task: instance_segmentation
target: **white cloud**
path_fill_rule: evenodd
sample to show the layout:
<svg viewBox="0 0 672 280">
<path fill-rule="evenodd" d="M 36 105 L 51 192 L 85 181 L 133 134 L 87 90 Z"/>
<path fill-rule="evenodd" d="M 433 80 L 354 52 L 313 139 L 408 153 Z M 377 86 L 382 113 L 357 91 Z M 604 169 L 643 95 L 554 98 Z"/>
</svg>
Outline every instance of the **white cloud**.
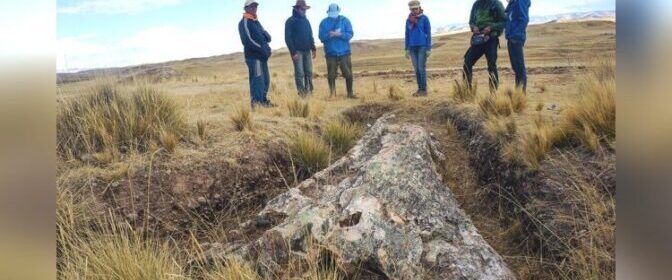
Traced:
<svg viewBox="0 0 672 280">
<path fill-rule="evenodd" d="M 58 71 L 65 72 L 75 69 L 112 67 L 119 66 L 162 62 L 172 60 L 211 56 L 238 51 L 242 48 L 238 37 L 237 26 L 226 26 L 222 25 L 198 30 L 191 30 L 175 26 L 163 26 L 146 29 L 112 44 L 94 43 L 96 36 L 71 37 L 59 39 L 57 61 Z"/>
<path fill-rule="evenodd" d="M 87 13 L 110 14 L 120 14 L 133 13 L 160 7 L 179 4 L 182 0 L 94 0 L 82 1 L 80 0 L 71 5 L 63 7 L 58 7 L 57 12 L 60 14 L 74 14 Z"/>
</svg>

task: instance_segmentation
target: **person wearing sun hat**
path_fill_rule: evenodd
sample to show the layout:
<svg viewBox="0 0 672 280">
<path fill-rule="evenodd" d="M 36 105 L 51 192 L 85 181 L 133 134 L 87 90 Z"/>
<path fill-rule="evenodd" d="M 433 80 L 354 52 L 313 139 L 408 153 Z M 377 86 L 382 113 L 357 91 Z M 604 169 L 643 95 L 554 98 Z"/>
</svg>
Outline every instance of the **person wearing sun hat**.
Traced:
<svg viewBox="0 0 672 280">
<path fill-rule="evenodd" d="M 408 3 L 410 13 L 406 21 L 405 36 L 405 42 L 406 58 L 411 59 L 414 69 L 418 86 L 418 90 L 412 95 L 416 97 L 427 95 L 426 61 L 431 54 L 432 46 L 431 27 L 429 19 L 424 13 L 419 0 L 413 0 Z"/>
<path fill-rule="evenodd" d="M 258 2 L 254 0 L 246 0 L 244 7 L 245 12 L 238 26 L 241 41 L 244 46 L 244 53 L 247 66 L 248 66 L 250 90 L 252 109 L 256 106 L 271 107 L 275 106 L 267 99 L 268 92 L 270 85 L 270 77 L 268 67 L 268 60 L 271 55 L 271 49 L 269 45 L 271 41 L 271 36 L 263 27 L 259 21 L 257 14 Z"/>
<path fill-rule="evenodd" d="M 340 68 L 342 74 L 346 81 L 347 97 L 353 99 L 357 98 L 353 92 L 353 82 L 350 41 L 354 35 L 352 25 L 347 17 L 340 15 L 341 9 L 337 4 L 333 3 L 329 7 L 327 11 L 328 17 L 321 21 L 319 28 L 319 39 L 323 42 L 327 64 L 328 80 L 331 96 L 336 96 L 336 86 L 335 82 L 338 68 Z"/>
<path fill-rule="evenodd" d="M 311 8 L 302 0 L 298 0 L 293 7 L 292 16 L 285 22 L 285 41 L 294 65 L 295 81 L 299 96 L 303 97 L 308 94 L 312 94 L 313 89 L 312 74 L 312 63 L 311 58 L 315 60 L 316 54 L 316 48 L 314 40 L 312 28 L 310 23 L 306 16 L 306 11 Z"/>
</svg>

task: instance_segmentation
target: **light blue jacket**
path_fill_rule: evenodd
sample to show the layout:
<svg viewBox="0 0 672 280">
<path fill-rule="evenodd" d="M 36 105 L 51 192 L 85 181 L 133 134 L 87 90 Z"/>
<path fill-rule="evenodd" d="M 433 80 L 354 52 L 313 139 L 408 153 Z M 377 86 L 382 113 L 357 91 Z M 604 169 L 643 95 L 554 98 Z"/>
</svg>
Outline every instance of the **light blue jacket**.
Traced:
<svg viewBox="0 0 672 280">
<path fill-rule="evenodd" d="M 405 47 L 407 50 L 411 47 L 416 47 L 420 46 L 426 48 L 426 50 L 431 50 L 432 46 L 431 27 L 430 22 L 427 16 L 422 15 L 414 28 L 409 19 L 406 20 Z"/>
<path fill-rule="evenodd" d="M 354 34 L 350 21 L 344 16 L 339 16 L 335 18 L 326 17 L 320 24 L 319 29 L 319 38 L 324 45 L 325 52 L 327 57 L 337 57 L 349 55 L 351 54 L 350 41 L 353 38 Z M 338 30 L 339 28 L 343 36 L 337 37 L 329 37 L 329 32 Z"/>
</svg>

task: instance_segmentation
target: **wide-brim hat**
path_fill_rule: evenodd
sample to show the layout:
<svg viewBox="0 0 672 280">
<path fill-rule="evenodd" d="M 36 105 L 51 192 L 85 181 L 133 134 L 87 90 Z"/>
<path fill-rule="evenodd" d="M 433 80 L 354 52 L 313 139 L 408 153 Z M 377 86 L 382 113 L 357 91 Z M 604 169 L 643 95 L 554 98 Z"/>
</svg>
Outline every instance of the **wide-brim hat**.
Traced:
<svg viewBox="0 0 672 280">
<path fill-rule="evenodd" d="M 301 8 L 310 9 L 311 7 L 306 4 L 306 1 L 302 0 L 298 0 L 294 6 L 292 7 L 296 8 L 300 8 L 301 6 Z"/>
</svg>

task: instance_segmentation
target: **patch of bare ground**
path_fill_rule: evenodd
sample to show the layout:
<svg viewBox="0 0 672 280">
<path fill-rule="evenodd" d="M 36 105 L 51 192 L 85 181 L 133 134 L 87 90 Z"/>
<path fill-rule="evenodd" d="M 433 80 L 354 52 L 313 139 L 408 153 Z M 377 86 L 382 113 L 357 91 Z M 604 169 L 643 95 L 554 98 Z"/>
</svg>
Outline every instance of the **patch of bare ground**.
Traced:
<svg viewBox="0 0 672 280">
<path fill-rule="evenodd" d="M 106 172 L 96 172 L 96 168 L 75 169 L 76 171 L 63 175 L 59 185 L 70 188 L 83 189 L 95 199 L 99 209 L 105 209 L 116 215 L 122 224 L 127 224 L 140 232 L 145 231 L 156 237 L 172 237 L 176 240 L 189 240 L 191 235 L 204 242 L 219 242 L 254 237 L 238 232 L 239 223 L 248 219 L 261 209 L 269 199 L 285 191 L 294 182 L 292 168 L 284 146 L 280 143 L 259 143 L 255 141 L 250 141 L 240 148 L 242 152 L 234 154 L 223 154 L 215 149 L 207 151 L 208 157 L 192 158 L 180 158 L 169 154 L 157 153 L 141 163 L 118 163 L 113 165 L 119 167 L 118 174 L 110 175 L 110 170 L 117 170 L 111 166 L 105 166 Z M 208 240 L 224 238 L 220 240 Z"/>
</svg>

